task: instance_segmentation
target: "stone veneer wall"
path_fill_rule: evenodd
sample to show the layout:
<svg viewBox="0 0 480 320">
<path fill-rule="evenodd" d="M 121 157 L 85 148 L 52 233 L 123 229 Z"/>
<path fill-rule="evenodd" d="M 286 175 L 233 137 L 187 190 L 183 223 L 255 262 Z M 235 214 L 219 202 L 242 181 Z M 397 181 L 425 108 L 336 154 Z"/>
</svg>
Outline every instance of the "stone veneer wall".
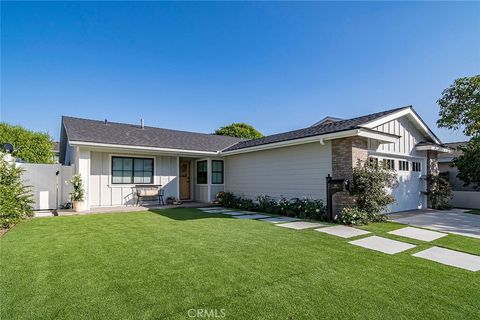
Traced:
<svg viewBox="0 0 480 320">
<path fill-rule="evenodd" d="M 368 142 L 367 138 L 357 137 L 350 137 L 346 138 L 332 140 L 332 179 L 347 179 L 351 180 L 353 177 L 353 168 L 357 165 L 358 161 L 365 161 L 368 156 Z M 338 192 L 333 197 L 333 209 L 334 215 L 338 215 L 344 207 L 355 205 L 354 198 L 347 192 Z"/>
<path fill-rule="evenodd" d="M 436 151 L 427 151 L 427 175 L 435 175 L 435 176 L 439 174 L 438 159 L 437 160 L 438 152 Z M 432 206 L 431 201 L 429 197 L 427 197 L 427 207 L 431 208 Z M 430 190 L 430 186 L 428 182 L 427 183 L 427 192 L 431 191 Z"/>
</svg>

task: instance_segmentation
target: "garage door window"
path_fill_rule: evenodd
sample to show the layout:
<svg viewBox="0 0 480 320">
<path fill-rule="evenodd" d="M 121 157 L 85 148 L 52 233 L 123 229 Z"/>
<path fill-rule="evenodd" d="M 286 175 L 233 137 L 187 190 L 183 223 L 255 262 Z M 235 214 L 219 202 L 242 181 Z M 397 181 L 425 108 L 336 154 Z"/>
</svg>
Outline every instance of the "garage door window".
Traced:
<svg viewBox="0 0 480 320">
<path fill-rule="evenodd" d="M 383 161 L 383 165 L 385 169 L 394 170 L 395 170 L 395 161 L 392 159 L 384 159 Z"/>
<path fill-rule="evenodd" d="M 419 162 L 412 162 L 412 171 L 419 172 L 421 171 L 421 163 Z"/>
<path fill-rule="evenodd" d="M 409 171 L 409 163 L 410 162 L 406 161 L 399 160 L 399 170 L 402 171 Z"/>
</svg>

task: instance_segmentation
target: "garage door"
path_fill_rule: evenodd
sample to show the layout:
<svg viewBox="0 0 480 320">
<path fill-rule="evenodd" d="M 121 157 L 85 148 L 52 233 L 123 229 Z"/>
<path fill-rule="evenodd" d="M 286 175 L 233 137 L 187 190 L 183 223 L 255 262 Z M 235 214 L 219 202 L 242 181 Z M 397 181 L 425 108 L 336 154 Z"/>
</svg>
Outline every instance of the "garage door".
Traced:
<svg viewBox="0 0 480 320">
<path fill-rule="evenodd" d="M 394 168 L 397 174 L 397 181 L 392 189 L 388 190 L 395 198 L 397 201 L 389 206 L 387 212 L 393 212 L 426 208 L 426 195 L 421 192 L 426 190 L 425 168 L 426 164 L 425 159 L 418 158 L 413 159 L 406 159 L 380 158 L 379 160 L 389 159 L 394 166 Z"/>
</svg>

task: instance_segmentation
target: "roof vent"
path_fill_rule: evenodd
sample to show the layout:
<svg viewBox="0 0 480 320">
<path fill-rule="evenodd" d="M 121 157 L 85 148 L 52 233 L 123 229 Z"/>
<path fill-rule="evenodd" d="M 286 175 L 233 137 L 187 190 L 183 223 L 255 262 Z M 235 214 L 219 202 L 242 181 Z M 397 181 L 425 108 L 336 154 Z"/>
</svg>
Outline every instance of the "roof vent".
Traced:
<svg viewBox="0 0 480 320">
<path fill-rule="evenodd" d="M 141 129 L 144 129 L 144 120 L 145 119 L 141 118 L 141 125 L 140 123 Z"/>
</svg>

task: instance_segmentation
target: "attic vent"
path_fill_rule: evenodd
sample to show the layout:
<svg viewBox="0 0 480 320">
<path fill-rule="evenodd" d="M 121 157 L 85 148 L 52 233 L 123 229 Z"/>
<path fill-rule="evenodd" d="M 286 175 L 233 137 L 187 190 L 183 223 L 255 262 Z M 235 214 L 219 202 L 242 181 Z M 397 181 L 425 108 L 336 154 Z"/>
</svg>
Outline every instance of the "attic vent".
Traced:
<svg viewBox="0 0 480 320">
<path fill-rule="evenodd" d="M 140 125 L 143 130 L 144 128 L 144 120 L 145 119 L 141 118 L 141 124 Z"/>
</svg>

